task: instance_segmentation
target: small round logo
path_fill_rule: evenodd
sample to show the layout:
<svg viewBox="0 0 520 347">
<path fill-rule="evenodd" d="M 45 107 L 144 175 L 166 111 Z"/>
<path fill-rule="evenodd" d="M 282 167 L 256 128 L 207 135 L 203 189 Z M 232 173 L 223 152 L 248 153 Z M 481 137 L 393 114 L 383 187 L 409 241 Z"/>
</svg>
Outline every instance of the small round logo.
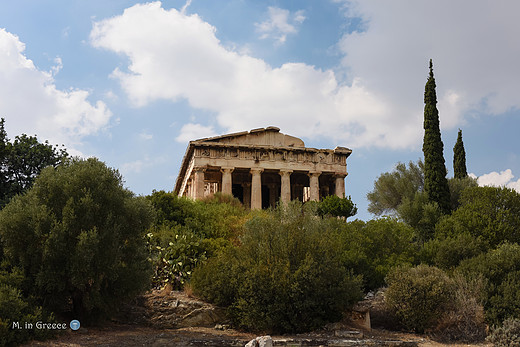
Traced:
<svg viewBox="0 0 520 347">
<path fill-rule="evenodd" d="M 72 320 L 70 323 L 70 328 L 73 330 L 78 330 L 80 327 L 80 322 L 77 320 Z"/>
</svg>

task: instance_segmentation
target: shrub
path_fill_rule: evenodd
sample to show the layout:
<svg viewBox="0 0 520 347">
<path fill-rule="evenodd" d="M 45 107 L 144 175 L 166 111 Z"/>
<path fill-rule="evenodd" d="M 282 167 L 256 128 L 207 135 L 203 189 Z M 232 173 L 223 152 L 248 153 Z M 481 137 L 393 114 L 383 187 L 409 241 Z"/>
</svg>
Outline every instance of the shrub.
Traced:
<svg viewBox="0 0 520 347">
<path fill-rule="evenodd" d="M 105 316 L 123 300 L 137 294 L 148 286 L 151 273 L 146 250 L 145 233 L 152 220 L 152 208 L 144 198 L 138 198 L 124 188 L 120 174 L 96 159 L 72 161 L 56 168 L 45 168 L 26 195 L 15 197 L 0 213 L 0 235 L 4 243 L 5 256 L 12 266 L 20 268 L 24 275 L 24 282 L 20 288 L 25 295 L 34 297 L 43 308 L 58 314 L 71 315 L 86 322 Z"/>
<path fill-rule="evenodd" d="M 203 200 L 194 201 L 184 197 L 178 197 L 174 193 L 161 191 L 154 191 L 147 199 L 151 202 L 157 212 L 157 218 L 154 224 L 159 227 L 163 225 L 173 228 L 178 225 L 183 227 L 200 238 L 223 238 L 228 239 L 239 233 L 244 222 L 242 217 L 246 215 L 246 211 L 237 199 L 224 195 L 216 194 Z"/>
<path fill-rule="evenodd" d="M 195 270 L 191 282 L 195 293 L 217 304 L 228 306 L 234 324 L 240 327 L 260 331 L 283 332 L 296 332 L 307 331 L 321 326 L 330 321 L 339 320 L 343 310 L 359 299 L 361 295 L 359 278 L 354 277 L 341 261 L 341 247 L 337 233 L 329 227 L 326 221 L 315 217 L 314 213 L 296 201 L 286 205 L 280 205 L 276 210 L 259 215 L 246 223 L 246 230 L 242 236 L 238 247 L 226 249 L 215 258 Z"/>
<path fill-rule="evenodd" d="M 154 271 L 153 282 L 154 286 L 161 286 L 169 282 L 175 289 L 181 289 L 187 282 L 191 276 L 193 269 L 201 262 L 205 261 L 212 252 L 213 244 L 209 239 L 203 239 L 199 237 L 179 226 L 172 228 L 162 226 L 157 234 L 151 232 L 147 235 L 153 257 L 154 265 Z M 222 243 L 227 242 L 222 239 Z"/>
<path fill-rule="evenodd" d="M 223 248 L 230 246 L 238 237 L 247 218 L 246 212 L 238 200 L 232 197 L 218 193 L 201 201 L 195 201 L 162 191 L 154 191 L 148 198 L 157 211 L 157 217 L 154 225 L 148 232 L 148 245 L 150 250 L 155 271 L 153 278 L 153 286 L 161 286 L 167 283 L 171 283 L 175 289 L 180 289 L 188 282 L 195 266 L 213 256 Z"/>
<path fill-rule="evenodd" d="M 53 323 L 54 319 L 53 315 L 44 314 L 41 307 L 34 307 L 27 302 L 22 296 L 21 291 L 9 285 L 4 284 L 0 284 L 0 342 L 2 346 L 15 346 L 34 338 L 39 339 L 44 339 L 52 336 L 56 333 L 53 330 L 39 329 L 34 328 L 36 321 L 43 321 L 47 323 Z M 24 327 L 26 323 L 33 324 L 33 329 Z M 13 324 L 18 324 L 22 329 L 13 328 Z"/>
<path fill-rule="evenodd" d="M 391 268 L 401 265 L 413 265 L 417 254 L 417 248 L 413 242 L 414 236 L 414 232 L 410 226 L 391 218 L 381 218 L 365 222 L 358 220 L 347 223 L 338 223 L 333 220 L 328 221 L 341 231 L 343 253 L 342 258 L 346 267 L 353 269 L 354 273 L 362 275 L 365 290 L 374 290 L 383 286 L 385 278 Z"/>
<path fill-rule="evenodd" d="M 487 341 L 491 342 L 496 347 L 516 347 L 520 346 L 520 319 L 514 319 L 510 318 L 506 319 L 500 327 L 496 327 L 488 337 Z"/>
<path fill-rule="evenodd" d="M 498 325 L 507 318 L 520 318 L 520 245 L 506 243 L 496 249 L 467 260 L 463 261 L 456 270 L 467 278 L 473 278 L 481 275 L 485 280 L 486 284 L 483 291 L 486 323 Z"/>
<path fill-rule="evenodd" d="M 424 265 L 420 265 L 413 268 L 399 267 L 390 272 L 387 277 L 388 289 L 386 293 L 386 303 L 388 307 L 395 315 L 404 328 L 410 330 L 420 333 L 432 328 L 438 324 L 443 314 L 454 301 L 453 290 L 454 292 L 454 283 L 443 271 L 437 268 Z"/>
<path fill-rule="evenodd" d="M 473 236 L 469 232 L 465 232 L 458 235 L 445 237 L 441 236 L 425 243 L 421 251 L 423 260 L 430 264 L 446 270 L 451 270 L 458 266 L 463 260 L 472 258 L 486 251 L 486 246 L 482 240 Z"/>
<path fill-rule="evenodd" d="M 455 276 L 454 281 L 455 285 L 454 294 L 454 302 L 452 306 L 448 308 L 432 331 L 435 336 L 439 339 L 447 341 L 455 341 L 474 342 L 483 340 L 486 335 L 486 325 L 484 319 L 484 310 L 482 304 L 482 291 L 484 284 L 482 277 L 477 277 L 471 280 L 468 280 L 461 276 Z"/>
</svg>

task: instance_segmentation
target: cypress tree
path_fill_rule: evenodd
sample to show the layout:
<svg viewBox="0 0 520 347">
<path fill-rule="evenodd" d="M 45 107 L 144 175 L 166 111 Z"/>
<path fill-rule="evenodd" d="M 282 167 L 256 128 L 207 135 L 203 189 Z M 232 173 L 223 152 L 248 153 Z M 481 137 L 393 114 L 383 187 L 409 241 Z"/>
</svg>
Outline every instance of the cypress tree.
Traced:
<svg viewBox="0 0 520 347">
<path fill-rule="evenodd" d="M 454 178 L 461 179 L 468 177 L 466 165 L 466 159 L 464 146 L 462 138 L 462 130 L 459 129 L 458 133 L 458 137 L 455 145 L 453 149 L 454 154 L 453 161 L 454 174 Z"/>
<path fill-rule="evenodd" d="M 425 86 L 424 101 L 425 105 L 424 110 L 424 139 L 423 143 L 424 163 L 424 189 L 427 194 L 429 201 L 437 203 L 442 212 L 446 214 L 450 212 L 450 195 L 448 183 L 446 176 L 447 172 L 443 155 L 443 143 L 441 137 L 439 122 L 438 110 L 436 106 L 437 102 L 436 93 L 436 85 L 433 73 L 433 66 L 431 58 L 429 68 L 430 68 L 428 80 Z"/>
</svg>

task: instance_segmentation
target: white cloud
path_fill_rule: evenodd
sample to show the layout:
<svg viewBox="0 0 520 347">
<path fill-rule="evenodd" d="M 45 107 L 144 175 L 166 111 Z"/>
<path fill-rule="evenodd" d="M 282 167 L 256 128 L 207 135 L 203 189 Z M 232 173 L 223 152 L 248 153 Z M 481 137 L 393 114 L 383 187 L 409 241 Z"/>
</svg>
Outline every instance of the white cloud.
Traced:
<svg viewBox="0 0 520 347">
<path fill-rule="evenodd" d="M 520 178 L 516 181 L 513 180 L 514 176 L 511 169 L 507 169 L 500 172 L 491 172 L 478 177 L 473 174 L 469 174 L 471 177 L 476 178 L 479 185 L 480 186 L 506 187 L 513 189 L 520 193 Z"/>
<path fill-rule="evenodd" d="M 91 43 L 95 46 L 126 55 L 130 62 L 127 70 L 116 68 L 112 75 L 119 80 L 130 100 L 137 106 L 143 106 L 155 100 L 166 99 L 174 101 L 186 99 L 192 107 L 214 112 L 218 126 L 227 131 L 238 131 L 271 125 L 280 127 L 283 132 L 304 137 L 322 137 L 349 147 L 418 148 L 422 137 L 423 92 L 428 72 L 428 59 L 434 59 L 441 124 L 444 129 L 460 126 L 472 109 L 497 115 L 511 108 L 520 108 L 520 100 L 515 93 L 520 87 L 520 79 L 512 77 L 520 57 L 520 45 L 512 44 L 520 30 L 520 22 L 515 18 L 520 9 L 520 3 L 494 4 L 481 0 L 476 0 L 472 6 L 445 0 L 434 2 L 396 0 L 392 1 L 344 1 L 349 16 L 361 16 L 366 31 L 345 34 L 337 46 L 343 54 L 342 69 L 348 77 L 347 81 L 339 80 L 335 72 L 300 63 L 286 63 L 279 67 L 272 67 L 261 59 L 224 47 L 217 38 L 215 28 L 195 14 L 188 16 L 174 9 L 164 10 L 159 2 L 136 5 L 125 10 L 122 15 L 96 22 L 91 33 Z M 271 19 L 258 25 L 265 34 L 282 33 L 290 34 L 296 30 L 295 23 L 304 19 L 303 14 L 292 15 L 286 10 L 271 8 Z"/>
<path fill-rule="evenodd" d="M 143 130 L 139 135 L 139 138 L 142 140 L 147 141 L 153 139 L 153 135 L 148 133 L 147 132 Z"/>
<path fill-rule="evenodd" d="M 209 126 L 204 126 L 200 124 L 188 123 L 183 126 L 180 131 L 180 136 L 176 137 L 176 141 L 181 142 L 188 142 L 192 140 L 204 138 L 214 136 L 218 134 L 213 130 L 213 127 Z"/>
<path fill-rule="evenodd" d="M 79 143 L 84 136 L 93 134 L 106 126 L 112 114 L 103 102 L 98 101 L 93 105 L 87 99 L 90 93 L 81 89 L 58 90 L 54 82 L 54 76 L 61 68 L 62 62 L 59 57 L 55 59 L 56 66 L 52 67 L 51 72 L 41 71 L 24 54 L 25 46 L 18 37 L 8 32 L 4 29 L 0 29 L 0 116 L 6 117 L 6 127 L 10 138 L 22 133 L 32 135 L 36 134 L 42 140 L 47 139 L 52 143 L 65 144 L 73 147 Z M 71 148 L 74 153 L 79 152 Z"/>
<path fill-rule="evenodd" d="M 296 26 L 302 23 L 306 18 L 302 10 L 297 11 L 292 16 L 289 10 L 283 9 L 276 7 L 268 7 L 269 19 L 260 23 L 256 23 L 257 31 L 261 34 L 260 38 L 263 39 L 270 38 L 274 38 L 279 45 L 285 43 L 288 34 L 294 34 L 298 31 Z"/>
<path fill-rule="evenodd" d="M 145 158 L 122 164 L 120 168 L 120 171 L 123 176 L 128 176 L 132 174 L 137 174 L 141 173 L 145 170 L 149 170 L 155 166 L 167 162 L 167 159 L 164 157 L 155 157 L 151 158 L 147 156 Z"/>
<path fill-rule="evenodd" d="M 226 49 L 215 36 L 216 29 L 196 15 L 187 16 L 174 9 L 168 10 L 162 9 L 160 2 L 131 6 L 122 15 L 95 23 L 91 35 L 91 41 L 94 46 L 125 54 L 131 59 L 127 72 L 116 68 L 113 73 L 135 106 L 143 106 L 155 100 L 164 99 L 172 100 L 187 99 L 193 107 L 215 112 L 218 125 L 228 131 L 239 131 L 271 125 L 278 126 L 285 132 L 299 136 L 316 137 L 322 136 L 337 141 L 338 145 L 403 147 L 418 139 L 415 128 L 421 127 L 420 117 L 403 125 L 386 117 L 386 103 L 371 92 L 357 78 L 350 86 L 339 84 L 333 71 L 329 70 L 324 71 L 302 63 L 288 63 L 274 69 L 262 60 Z M 188 131 L 181 131 L 178 141 L 184 141 L 198 137 L 187 138 Z"/>
<path fill-rule="evenodd" d="M 520 10 L 520 2 L 511 1 L 491 2 L 484 0 L 474 0 L 469 7 L 467 3 L 447 0 L 429 1 L 382 0 L 366 1 L 343 1 L 347 15 L 363 18 L 365 31 L 345 34 L 339 45 L 344 55 L 343 63 L 349 73 L 362 79 L 367 89 L 388 101 L 387 116 L 402 124 L 414 119 L 423 106 L 422 94 L 427 75 L 428 59 L 433 58 L 437 88 L 441 126 L 446 129 L 455 127 L 465 122 L 470 114 L 477 112 L 497 115 L 513 108 L 520 108 L 520 100 L 517 95 L 520 85 L 520 79 L 516 78 L 517 63 L 520 59 L 520 45 L 514 44 L 520 32 L 520 24 L 516 15 Z"/>
</svg>

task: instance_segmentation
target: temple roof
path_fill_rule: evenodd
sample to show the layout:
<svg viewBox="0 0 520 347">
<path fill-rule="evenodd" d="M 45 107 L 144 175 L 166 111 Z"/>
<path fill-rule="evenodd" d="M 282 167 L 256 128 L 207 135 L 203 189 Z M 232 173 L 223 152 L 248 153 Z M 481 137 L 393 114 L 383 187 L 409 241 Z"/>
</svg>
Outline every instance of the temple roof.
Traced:
<svg viewBox="0 0 520 347">
<path fill-rule="evenodd" d="M 234 133 L 213 137 L 200 139 L 190 142 L 193 143 L 212 143 L 236 145 L 270 146 L 281 147 L 305 147 L 304 143 L 301 139 L 281 133 L 279 128 L 271 126 L 266 128 L 259 128 L 248 131 Z"/>
</svg>

